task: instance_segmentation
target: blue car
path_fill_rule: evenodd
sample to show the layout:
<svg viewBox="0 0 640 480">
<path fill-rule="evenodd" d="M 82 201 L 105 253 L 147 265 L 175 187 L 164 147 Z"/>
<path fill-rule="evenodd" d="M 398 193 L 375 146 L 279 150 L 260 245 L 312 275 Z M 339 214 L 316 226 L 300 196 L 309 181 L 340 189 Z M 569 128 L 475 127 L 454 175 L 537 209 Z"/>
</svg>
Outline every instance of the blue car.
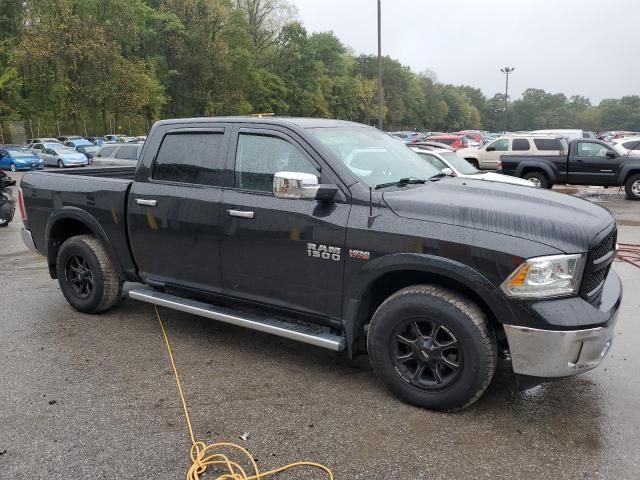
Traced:
<svg viewBox="0 0 640 480">
<path fill-rule="evenodd" d="M 84 139 L 76 139 L 65 141 L 63 144 L 64 146 L 72 148 L 78 151 L 78 148 L 84 146 L 88 146 L 95 145 L 90 141 L 89 140 L 82 138 Z"/>
<path fill-rule="evenodd" d="M 21 146 L 10 146 L 0 147 L 0 169 L 9 170 L 13 172 L 23 170 L 44 169 L 44 164 L 43 160 L 39 158 L 32 152 Z"/>
</svg>

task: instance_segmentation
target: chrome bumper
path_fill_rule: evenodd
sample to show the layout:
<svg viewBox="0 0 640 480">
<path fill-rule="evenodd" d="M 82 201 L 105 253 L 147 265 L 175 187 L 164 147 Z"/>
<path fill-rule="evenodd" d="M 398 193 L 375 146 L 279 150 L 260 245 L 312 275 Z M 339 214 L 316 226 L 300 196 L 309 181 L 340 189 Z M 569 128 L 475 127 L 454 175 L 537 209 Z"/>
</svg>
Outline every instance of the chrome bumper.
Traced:
<svg viewBox="0 0 640 480">
<path fill-rule="evenodd" d="M 517 326 L 504 325 L 511 353 L 513 371 L 518 374 L 539 377 L 562 377 L 574 375 L 593 369 L 603 361 L 611 346 L 616 318 L 614 317 L 608 327 L 603 327 L 571 331 L 558 331 L 542 330 Z"/>
<path fill-rule="evenodd" d="M 39 253 L 36 247 L 31 234 L 30 231 L 23 227 L 20 231 L 23 243 L 32 251 L 35 253 Z"/>
</svg>

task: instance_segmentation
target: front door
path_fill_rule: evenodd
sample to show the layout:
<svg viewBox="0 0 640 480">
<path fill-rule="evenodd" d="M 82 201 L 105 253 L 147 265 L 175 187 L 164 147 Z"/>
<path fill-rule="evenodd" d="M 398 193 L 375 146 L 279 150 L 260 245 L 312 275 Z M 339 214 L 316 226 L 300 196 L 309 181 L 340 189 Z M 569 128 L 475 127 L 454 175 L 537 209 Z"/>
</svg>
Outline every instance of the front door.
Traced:
<svg viewBox="0 0 640 480">
<path fill-rule="evenodd" d="M 487 169 L 496 169 L 501 156 L 509 151 L 509 139 L 498 139 L 493 142 L 483 149 L 480 149 L 478 153 L 479 157 L 480 168 Z"/>
<path fill-rule="evenodd" d="M 341 318 L 343 275 L 345 260 L 345 236 L 350 204 L 343 198 L 334 203 L 324 204 L 314 200 L 296 200 L 276 198 L 272 192 L 273 177 L 276 172 L 283 171 L 311 173 L 317 176 L 321 183 L 338 183 L 332 173 L 300 138 L 283 130 L 240 128 L 232 143 L 231 157 L 234 174 L 234 188 L 226 189 L 223 195 L 222 222 L 223 229 L 222 260 L 223 283 L 226 295 L 324 317 Z"/>
<path fill-rule="evenodd" d="M 573 153 L 570 158 L 569 171 L 569 183 L 588 185 L 614 185 L 616 182 L 620 161 L 616 152 L 611 148 L 603 144 L 586 141 L 579 141 Z M 607 158 L 608 151 L 610 155 L 615 155 L 615 158 Z"/>
<path fill-rule="evenodd" d="M 224 168 L 230 130 L 229 125 L 211 124 L 200 128 L 182 128 L 163 132 L 158 129 L 158 135 L 163 135 L 160 145 L 152 144 L 147 147 L 156 149 L 157 153 L 148 151 L 144 155 L 155 155 L 155 160 L 148 178 L 140 178 L 133 183 L 128 202 L 129 236 L 133 255 L 136 260 L 140 276 L 150 284 L 174 285 L 191 289 L 212 292 L 218 292 L 221 285 L 220 262 L 220 208 L 225 178 Z"/>
</svg>

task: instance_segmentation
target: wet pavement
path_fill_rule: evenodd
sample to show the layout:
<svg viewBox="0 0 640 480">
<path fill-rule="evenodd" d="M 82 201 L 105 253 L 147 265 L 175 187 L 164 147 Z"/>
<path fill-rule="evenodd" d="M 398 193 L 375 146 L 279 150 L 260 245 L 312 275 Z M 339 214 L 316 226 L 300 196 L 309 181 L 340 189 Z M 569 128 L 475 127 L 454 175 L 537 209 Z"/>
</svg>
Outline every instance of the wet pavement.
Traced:
<svg viewBox="0 0 640 480">
<path fill-rule="evenodd" d="M 640 383 L 635 376 L 640 368 L 640 295 L 640 269 L 618 261 L 614 267 L 623 280 L 626 293 L 611 354 L 598 370 L 522 392 L 516 391 L 507 364 L 502 364 L 488 392 L 473 407 L 456 414 L 435 413 L 402 404 L 385 391 L 373 375 L 365 357 L 351 362 L 324 350 L 173 311 L 161 310 L 175 351 L 197 437 L 206 442 L 232 440 L 250 449 L 264 469 L 303 459 L 321 462 L 331 467 L 337 479 L 510 479 L 638 479 L 640 467 Z M 27 251 L 19 240 L 19 220 L 0 231 L 0 479 L 179 479 L 186 475 L 190 442 L 157 323 L 150 306 L 129 299 L 103 315 L 83 315 L 71 309 L 48 274 L 44 259 Z M 583 189 L 573 193 L 611 209 L 621 220 L 619 242 L 640 244 L 640 202 L 626 201 L 623 194 Z M 323 478 L 314 473 L 281 476 L 277 478 Z M 246 442 L 238 437 L 248 431 Z"/>
</svg>

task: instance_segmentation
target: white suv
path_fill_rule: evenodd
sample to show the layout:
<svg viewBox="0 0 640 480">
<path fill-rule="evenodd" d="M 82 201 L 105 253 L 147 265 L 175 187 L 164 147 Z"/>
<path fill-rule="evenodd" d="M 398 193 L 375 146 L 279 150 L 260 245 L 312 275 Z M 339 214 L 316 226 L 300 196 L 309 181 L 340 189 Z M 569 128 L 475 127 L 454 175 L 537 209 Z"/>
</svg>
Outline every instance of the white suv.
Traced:
<svg viewBox="0 0 640 480">
<path fill-rule="evenodd" d="M 509 135 L 503 136 L 484 146 L 479 148 L 470 148 L 460 149 L 457 153 L 479 169 L 492 170 L 497 169 L 501 155 L 514 153 L 521 155 L 559 155 L 568 151 L 568 145 L 566 139 L 553 135 L 538 135 L 529 134 L 525 135 Z"/>
</svg>

